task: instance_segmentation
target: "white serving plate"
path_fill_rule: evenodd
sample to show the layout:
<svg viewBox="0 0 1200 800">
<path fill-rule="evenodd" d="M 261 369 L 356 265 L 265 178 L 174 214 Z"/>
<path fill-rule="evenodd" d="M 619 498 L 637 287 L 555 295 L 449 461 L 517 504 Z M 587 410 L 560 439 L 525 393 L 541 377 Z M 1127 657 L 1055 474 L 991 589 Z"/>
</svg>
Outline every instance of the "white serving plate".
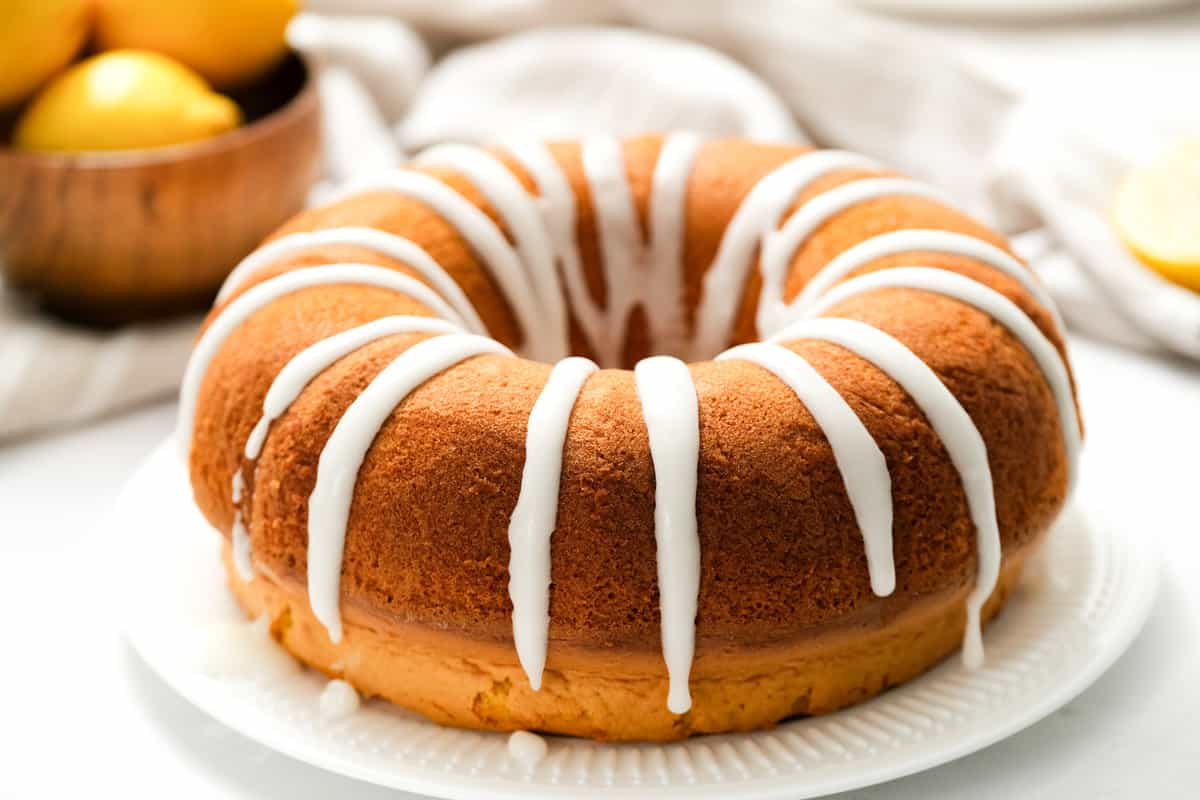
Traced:
<svg viewBox="0 0 1200 800">
<path fill-rule="evenodd" d="M 1116 525 L 1100 522 L 1100 507 L 1089 501 L 1085 479 L 1074 507 L 1066 513 L 1002 615 L 986 632 L 987 666 L 969 673 L 955 656 L 920 678 L 865 703 L 832 715 L 792 721 L 758 733 L 699 737 L 673 744 L 613 745 L 549 736 L 549 756 L 530 769 L 507 757 L 507 736 L 441 727 L 382 702 L 370 702 L 350 717 L 326 722 L 318 712 L 324 677 L 299 668 L 266 668 L 254 659 L 235 671 L 213 671 L 196 642 L 243 620 L 225 587 L 217 536 L 196 511 L 172 440 L 155 450 L 124 489 L 115 517 L 126 574 L 125 628 L 129 641 L 151 668 L 187 699 L 239 733 L 295 758 L 350 777 L 390 787 L 447 798 L 560 798 L 590 795 L 661 800 L 668 797 L 806 798 L 867 786 L 936 766 L 980 749 L 1025 728 L 1068 702 L 1098 678 L 1132 642 L 1152 606 L 1160 570 L 1152 550 Z M 260 644 L 270 656 L 274 647 L 265 637 Z"/>
</svg>

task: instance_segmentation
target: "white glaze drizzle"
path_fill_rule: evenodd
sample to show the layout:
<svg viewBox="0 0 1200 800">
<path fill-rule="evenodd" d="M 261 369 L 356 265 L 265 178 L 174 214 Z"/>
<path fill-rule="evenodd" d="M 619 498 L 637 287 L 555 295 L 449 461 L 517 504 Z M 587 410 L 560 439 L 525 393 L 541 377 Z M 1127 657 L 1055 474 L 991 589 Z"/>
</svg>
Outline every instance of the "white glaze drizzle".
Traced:
<svg viewBox="0 0 1200 800">
<path fill-rule="evenodd" d="M 860 321 L 838 318 L 806 319 L 792 324 L 771 339 L 774 343 L 808 338 L 827 341 L 840 346 L 870 362 L 891 378 L 912 398 L 942 442 L 962 482 L 970 514 L 976 530 L 978 561 L 976 583 L 967 600 L 967 626 L 963 646 L 964 662 L 972 669 L 983 663 L 981 609 L 997 584 L 1001 559 L 1001 544 L 996 515 L 992 480 L 985 442 L 974 423 L 959 402 L 928 365 L 897 340 L 880 330 Z"/>
<path fill-rule="evenodd" d="M 649 216 L 649 243 L 644 240 L 630 188 L 620 141 L 611 137 L 591 137 L 581 144 L 581 160 L 595 211 L 606 291 L 605 306 L 596 304 L 588 290 L 576 234 L 576 205 L 574 193 L 562 170 L 545 145 L 526 142 L 510 143 L 506 148 L 532 176 L 542 196 L 537 204 L 562 274 L 562 281 L 576 318 L 602 365 L 619 365 L 629 313 L 640 304 L 646 315 L 652 347 L 661 350 L 676 349 L 684 338 L 682 311 L 683 271 L 682 263 L 687 184 L 703 139 L 693 133 L 674 133 L 665 138 L 653 171 Z"/>
<path fill-rule="evenodd" d="M 791 159 L 762 178 L 745 197 L 723 233 L 717 252 L 703 279 L 700 302 L 696 310 L 692 353 L 694 357 L 706 357 L 721 350 L 727 341 L 755 254 L 764 238 L 778 227 L 783 215 L 805 188 L 820 177 L 840 170 L 880 168 L 877 163 L 860 155 L 838 151 L 814 151 Z"/>
<path fill-rule="evenodd" d="M 319 715 L 322 721 L 327 722 L 343 719 L 352 715 L 361 707 L 361 699 L 357 691 L 347 681 L 340 679 L 332 679 L 326 684 L 319 697 Z"/>
<path fill-rule="evenodd" d="M 598 236 L 605 283 L 608 324 L 601 334 L 603 338 L 596 345 L 598 355 L 606 365 L 615 365 L 619 362 L 629 315 L 640 299 L 638 282 L 644 282 L 647 275 L 645 261 L 647 252 L 627 176 L 621 143 L 616 138 L 596 136 L 584 139 L 581 149 L 583 168 L 590 192 Z"/>
<path fill-rule="evenodd" d="M 594 363 L 584 358 L 570 357 L 555 365 L 529 416 L 522 478 L 519 497 L 510 519 L 508 534 L 510 547 L 509 592 L 513 605 L 513 638 L 518 657 L 533 689 L 539 691 L 546 658 L 549 620 L 549 592 L 551 580 L 551 537 L 556 524 L 563 452 L 570 416 L 585 382 L 598 368 Z"/>
<path fill-rule="evenodd" d="M 487 330 L 472 304 L 458 284 L 423 248 L 406 238 L 372 228 L 348 226 L 286 235 L 265 244 L 237 265 L 224 282 L 216 300 L 218 304 L 227 299 L 250 278 L 262 269 L 287 257 L 330 246 L 353 246 L 368 250 L 403 263 L 429 282 L 432 287 L 453 309 L 465 328 L 471 332 L 486 335 Z"/>
<path fill-rule="evenodd" d="M 337 199 L 373 192 L 393 193 L 409 198 L 427 206 L 451 224 L 480 258 L 488 271 L 499 285 L 521 328 L 524 340 L 523 353 L 534 359 L 546 361 L 558 359 L 566 355 L 559 342 L 536 335 L 540 331 L 543 312 L 534 290 L 534 286 L 516 251 L 496 224 L 481 210 L 445 183 L 429 175 L 409 170 L 399 170 L 387 174 L 351 184 L 336 194 Z"/>
<path fill-rule="evenodd" d="M 655 527 L 662 647 L 669 678 L 667 709 L 676 714 L 686 713 L 692 705 L 688 682 L 694 653 L 700 570 L 700 552 L 696 508 L 696 492 L 699 450 L 699 419 L 696 389 L 687 364 L 671 356 L 656 356 L 641 360 L 634 369 L 636 387 L 643 411 L 655 476 Z"/>
<path fill-rule="evenodd" d="M 529 731 L 519 730 L 514 732 L 508 737 L 507 748 L 508 756 L 526 770 L 531 771 L 546 757 L 548 750 L 548 745 L 545 739 Z"/>
<path fill-rule="evenodd" d="M 590 298 L 585 282 L 581 256 L 576 234 L 577 210 L 575 194 L 565 174 L 545 143 L 520 140 L 505 143 L 505 148 L 531 176 L 540 194 L 533 201 L 541 216 L 570 302 L 571 310 L 584 334 L 593 345 L 601 339 L 607 319 L 603 312 Z"/>
<path fill-rule="evenodd" d="M 369 343 L 388 336 L 409 333 L 447 334 L 459 331 L 458 327 L 444 320 L 427 317 L 405 316 L 389 316 L 355 327 L 318 341 L 296 354 L 275 377 L 263 400 L 262 414 L 248 436 L 243 451 L 243 458 L 254 462 L 259 456 L 272 422 L 284 413 L 313 379 L 337 361 Z M 232 533 L 233 556 L 239 573 L 244 580 L 252 580 L 251 545 L 239 506 L 245 488 L 241 467 L 234 471 L 232 487 L 232 501 L 235 509 Z"/>
<path fill-rule="evenodd" d="M 402 315 L 383 317 L 320 340 L 296 354 L 277 374 L 264 397 L 261 416 L 246 440 L 243 455 L 246 460 L 255 460 L 259 456 L 271 423 L 286 411 L 309 383 L 337 361 L 369 343 L 388 336 L 413 333 L 447 334 L 461 331 L 458 327 L 444 320 L 434 318 Z"/>
<path fill-rule="evenodd" d="M 735 347 L 719 355 L 716 360 L 745 360 L 766 369 L 794 391 L 802 404 L 809 410 L 829 442 L 863 538 L 872 590 L 877 596 L 889 596 L 894 590 L 896 582 L 892 540 L 893 508 L 890 474 L 883 454 L 865 426 L 843 397 L 802 356 L 780 345 L 768 343 L 755 343 Z"/>
<path fill-rule="evenodd" d="M 855 206 L 868 201 L 891 196 L 906 196 L 942 201 L 942 195 L 931 187 L 913 180 L 894 178 L 867 178 L 839 185 L 810 199 L 793 214 L 779 230 L 772 231 L 764 237 L 760 260 L 762 281 L 756 316 L 757 328 L 761 336 L 782 327 L 786 310 L 783 293 L 790 261 L 803 244 L 824 224 L 834 216 Z"/>
<path fill-rule="evenodd" d="M 668 136 L 663 142 L 652 178 L 648 225 L 651 244 L 644 295 L 640 300 L 646 314 L 653 345 L 660 352 L 682 352 L 687 343 L 688 336 L 684 312 L 684 247 L 686 230 L 687 190 L 693 166 L 703 142 L 697 134 L 676 133 Z"/>
<path fill-rule="evenodd" d="M 1073 488 L 1077 475 L 1077 466 L 1081 442 L 1078 420 L 1068 372 L 1064 361 L 1056 348 L 1020 308 L 1005 296 L 983 284 L 951 271 L 925 267 L 899 267 L 859 276 L 833 287 L 813 306 L 812 313 L 817 314 L 850 297 L 884 288 L 910 288 L 941 294 L 978 309 L 1006 328 L 1024 347 L 1034 359 L 1048 384 L 1055 400 L 1068 467 L 1068 493 Z"/>
<path fill-rule="evenodd" d="M 404 351 L 377 375 L 350 405 L 335 427 L 320 455 L 315 486 L 309 498 L 308 515 L 308 594 L 313 612 L 336 644 L 343 637 L 339 600 L 346 531 L 360 467 L 380 428 L 401 402 L 416 388 L 438 374 L 472 357 L 487 354 L 512 355 L 508 349 L 492 339 L 475 335 L 455 334 L 423 340 Z"/>
<path fill-rule="evenodd" d="M 418 156 L 415 164 L 446 168 L 456 171 L 471 181 L 498 213 L 515 242 L 516 249 L 543 314 L 537 334 L 557 341 L 560 353 L 564 355 L 570 350 L 566 301 L 559 283 L 552 244 L 533 199 L 513 173 L 494 156 L 482 149 L 460 144 L 444 144 L 430 148 Z"/>
<path fill-rule="evenodd" d="M 176 431 L 181 456 L 186 463 L 190 453 L 196 404 L 201 383 L 213 358 L 231 333 L 254 313 L 280 297 L 314 286 L 337 284 L 359 284 L 376 286 L 406 295 L 429 308 L 435 314 L 456 323 L 462 323 L 454 311 L 429 287 L 412 277 L 380 266 L 360 264 L 332 264 L 290 271 L 252 287 L 235 299 L 214 319 L 198 340 L 189 359 L 182 381 Z"/>
<path fill-rule="evenodd" d="M 788 306 L 789 311 L 801 311 L 810 306 L 825 292 L 854 271 L 878 259 L 907 253 L 933 252 L 966 257 L 998 270 L 1018 282 L 1031 297 L 1051 314 L 1059 331 L 1065 330 L 1052 298 L 1031 270 L 1006 251 L 984 240 L 968 235 L 950 231 L 926 229 L 902 229 L 883 233 L 862 241 L 838 254 L 807 282 L 795 299 Z M 794 252 L 786 255 L 786 261 L 790 262 L 796 256 Z"/>
</svg>

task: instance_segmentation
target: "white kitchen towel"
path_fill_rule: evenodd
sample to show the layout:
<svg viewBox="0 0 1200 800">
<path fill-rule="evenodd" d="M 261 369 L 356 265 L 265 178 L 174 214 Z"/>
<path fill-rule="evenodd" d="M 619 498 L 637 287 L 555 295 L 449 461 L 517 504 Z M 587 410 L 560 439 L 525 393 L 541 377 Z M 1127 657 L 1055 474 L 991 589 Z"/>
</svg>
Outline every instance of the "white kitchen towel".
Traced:
<svg viewBox="0 0 1200 800">
<path fill-rule="evenodd" d="M 187 355 L 200 320 L 198 316 L 171 322 L 132 326 L 115 331 L 99 331 L 67 324 L 51 318 L 22 297 L 16 296 L 0 287 L 0 441 L 31 433 L 72 425 L 106 414 L 126 409 L 174 391 L 181 378 Z"/>
<path fill-rule="evenodd" d="M 861 151 L 943 188 L 963 206 L 1011 235 L 1057 297 L 1069 326 L 1131 346 L 1200 358 L 1200 298 L 1162 281 L 1131 258 L 1111 234 L 1104 211 L 1118 175 L 1180 132 L 1200 133 L 1195 108 L 1162 106 L 1162 98 L 1191 96 L 1185 87 L 1174 95 L 1160 84 L 1149 98 L 1103 85 L 1101 94 L 1049 99 L 1023 95 L 999 81 L 941 38 L 917 27 L 838 8 L 775 0 L 744 3 L 527 0 L 309 0 L 310 14 L 296 20 L 291 39 L 323 66 L 327 183 L 392 167 L 411 149 L 447 139 L 492 140 L 497 138 L 679 128 L 821 144 Z M 50 321 L 0 293 L 0 437 L 71 422 L 171 391 L 177 382 L 194 322 L 105 333 L 82 331 Z M 431 69 L 430 50 L 442 55 Z"/>
<path fill-rule="evenodd" d="M 709 48 L 675 38 L 627 28 L 562 26 L 524 32 L 453 51 L 423 81 L 398 129 L 400 141 L 410 152 L 448 140 L 485 142 L 508 134 L 541 139 L 579 138 L 598 132 L 628 136 L 654 130 L 691 129 L 714 135 L 740 135 L 763 140 L 806 142 L 787 107 L 758 77 L 733 60 Z"/>
</svg>

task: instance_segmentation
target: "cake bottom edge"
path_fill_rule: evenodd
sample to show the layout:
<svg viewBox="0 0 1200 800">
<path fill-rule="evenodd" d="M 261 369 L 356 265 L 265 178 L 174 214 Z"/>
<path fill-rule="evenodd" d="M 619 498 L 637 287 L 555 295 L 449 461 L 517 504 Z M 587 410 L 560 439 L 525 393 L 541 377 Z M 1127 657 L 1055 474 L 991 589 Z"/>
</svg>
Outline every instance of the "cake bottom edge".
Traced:
<svg viewBox="0 0 1200 800">
<path fill-rule="evenodd" d="M 346 680 L 365 697 L 379 697 L 443 725 L 490 731 L 528 730 L 608 741 L 674 741 L 696 734 L 749 731 L 765 728 L 792 717 L 827 713 L 864 701 L 920 675 L 959 649 L 966 624 L 965 599 L 967 589 L 921 600 L 878 627 L 752 650 L 748 653 L 722 652 L 696 658 L 689 683 L 693 707 L 682 715 L 667 710 L 668 677 L 661 660 L 615 651 L 570 654 L 569 658 L 550 657 L 539 692 L 532 689 L 511 645 L 475 641 L 449 632 L 380 625 L 369 619 L 344 618 L 344 637 L 335 645 L 311 610 L 306 597 L 259 576 L 248 582 L 239 578 L 227 541 L 222 550 L 229 585 L 236 600 L 249 617 L 267 616 L 272 637 L 302 663 L 326 675 Z M 1029 547 L 1006 557 L 996 589 L 983 610 L 986 623 L 1003 608 L 1018 584 Z"/>
</svg>

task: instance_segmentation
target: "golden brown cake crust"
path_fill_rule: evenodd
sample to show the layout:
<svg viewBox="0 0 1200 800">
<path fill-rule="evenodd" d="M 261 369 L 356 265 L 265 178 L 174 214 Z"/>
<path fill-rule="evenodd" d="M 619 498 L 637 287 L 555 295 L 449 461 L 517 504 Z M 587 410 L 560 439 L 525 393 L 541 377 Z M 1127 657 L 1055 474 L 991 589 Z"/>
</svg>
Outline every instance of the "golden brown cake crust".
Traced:
<svg viewBox="0 0 1200 800">
<path fill-rule="evenodd" d="M 748 648 L 803 647 L 811 638 L 882 631 L 932 598 L 961 597 L 974 581 L 977 543 L 959 477 L 936 433 L 909 396 L 878 369 L 835 345 L 805 340 L 792 344 L 848 402 L 886 456 L 895 502 L 894 547 L 898 589 L 885 599 L 870 591 L 863 541 L 829 444 L 795 393 L 758 366 L 736 360 L 690 365 L 698 397 L 701 445 L 697 497 L 701 569 L 695 662 Z M 511 654 L 507 526 L 520 489 L 528 415 L 551 370 L 545 363 L 481 355 L 416 388 L 387 420 L 362 464 L 347 531 L 342 584 L 342 610 L 349 620 L 370 618 L 377 631 L 424 630 Z M 189 465 L 197 503 L 213 525 L 228 535 L 234 515 L 229 478 L 240 467 L 248 487 L 242 504 L 257 567 L 274 592 L 296 606 L 305 596 L 307 507 L 322 446 L 349 403 L 389 361 L 423 336 L 395 335 L 353 352 L 317 377 L 273 426 L 255 470 L 240 455 L 272 378 L 293 355 L 322 338 L 386 314 L 429 314 L 413 300 L 370 286 L 333 285 L 307 289 L 281 298 L 255 313 L 223 343 L 201 385 Z M 565 650 L 593 653 L 597 660 L 625 653 L 661 660 L 653 512 L 655 478 L 632 372 L 603 369 L 588 380 L 573 410 L 566 440 L 552 555 L 549 660 Z M 1053 397 L 1037 364 L 1019 341 L 982 312 L 946 297 L 909 289 L 889 289 L 849 299 L 827 313 L 868 322 L 897 338 L 932 368 L 971 416 L 988 448 L 1006 568 L 1052 523 L 1067 494 L 1067 461 Z M 500 291 L 453 226 L 414 200 L 378 192 L 302 214 L 279 233 L 366 224 L 418 240 L 458 281 L 496 338 L 515 347 L 522 334 Z M 688 185 L 684 260 L 689 314 L 726 223 L 757 180 L 801 150 L 724 139 L 703 145 Z M 886 229 L 933 228 L 963 232 L 1006 246 L 999 237 L 959 213 L 924 198 L 882 197 L 840 212 L 819 228 L 793 259 L 786 295 L 791 298 L 835 254 Z M 1061 352 L 1064 346 L 1049 314 L 1013 279 L 963 256 L 928 253 L 919 262 L 960 272 L 1002 293 L 1025 311 Z M 602 286 L 594 217 L 575 143 L 551 148 L 577 194 L 579 240 L 591 286 Z M 658 136 L 626 142 L 625 157 L 634 199 L 644 225 Z M 332 248 L 278 261 L 239 290 L 288 270 L 337 258 L 408 268 L 372 252 Z M 732 344 L 753 340 L 755 278 L 749 280 Z M 508 717 L 440 714 L 382 685 L 373 691 L 460 725 Z M 913 658 L 912 673 L 938 660 L 961 639 L 961 627 Z M 468 181 L 448 171 L 432 171 L 497 220 L 504 222 Z M 654 729 L 579 729 L 588 735 L 615 738 L 668 736 L 656 721 Z M 626 352 L 631 361 L 647 354 L 646 336 L 634 319 Z M 840 172 L 814 183 L 796 202 L 857 175 Z M 538 728 L 576 732 L 569 724 L 538 716 Z M 693 682 L 697 719 L 713 711 Z M 882 258 L 861 271 L 895 264 Z M 528 188 L 529 176 L 509 165 Z"/>
<path fill-rule="evenodd" d="M 958 649 L 965 621 L 964 590 L 922 599 L 882 625 L 868 625 L 768 646 L 722 648 L 696 660 L 690 682 L 694 709 L 680 716 L 666 709 L 668 678 L 659 657 L 615 648 L 601 651 L 560 648 L 553 650 L 539 691 L 533 692 L 510 646 L 467 638 L 421 626 L 387 624 L 353 612 L 346 617 L 345 638 L 335 646 L 311 611 L 303 593 L 290 592 L 261 574 L 248 583 L 239 577 L 226 544 L 224 557 L 231 590 L 249 617 L 266 616 L 272 637 L 306 664 L 331 677 L 345 679 L 366 697 L 380 697 L 445 725 L 486 730 L 530 730 L 612 741 L 671 741 L 702 733 L 756 730 L 796 716 L 824 714 L 864 700 L 919 675 Z M 982 613 L 989 622 L 1014 593 L 1028 548 L 1007 560 L 996 589 Z"/>
</svg>

